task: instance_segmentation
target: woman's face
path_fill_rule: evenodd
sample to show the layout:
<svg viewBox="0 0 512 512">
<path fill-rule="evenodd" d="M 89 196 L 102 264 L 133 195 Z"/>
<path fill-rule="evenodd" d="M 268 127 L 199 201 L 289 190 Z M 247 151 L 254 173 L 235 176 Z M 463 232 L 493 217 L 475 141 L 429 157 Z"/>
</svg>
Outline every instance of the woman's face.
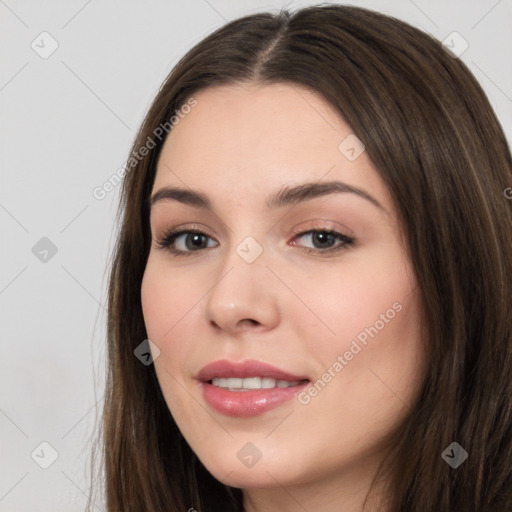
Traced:
<svg viewBox="0 0 512 512">
<path fill-rule="evenodd" d="M 418 393 L 423 378 L 424 356 L 420 345 L 418 289 L 389 192 L 351 130 L 322 97 L 298 85 L 276 84 L 264 87 L 254 85 L 214 87 L 194 95 L 198 103 L 174 126 L 165 143 L 157 167 L 150 221 L 153 241 L 140 292 L 148 337 L 160 351 L 154 363 L 164 398 L 181 432 L 208 470 L 221 482 L 243 488 L 294 486 L 339 480 L 342 476 L 355 481 L 381 457 L 386 436 L 403 420 Z M 170 230 L 179 232 L 165 249 L 159 246 Z"/>
</svg>

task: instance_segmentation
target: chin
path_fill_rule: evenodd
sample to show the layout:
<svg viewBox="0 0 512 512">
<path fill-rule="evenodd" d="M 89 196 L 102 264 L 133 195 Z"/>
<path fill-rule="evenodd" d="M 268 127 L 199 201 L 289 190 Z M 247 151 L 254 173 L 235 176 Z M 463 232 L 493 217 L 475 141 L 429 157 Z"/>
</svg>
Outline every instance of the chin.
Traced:
<svg viewBox="0 0 512 512">
<path fill-rule="evenodd" d="M 210 471 L 216 479 L 227 486 L 246 489 L 251 488 L 265 488 L 274 487 L 277 485 L 276 481 L 282 485 L 287 483 L 283 481 L 285 476 L 271 470 L 267 473 L 268 468 L 261 467 L 258 471 L 254 468 L 231 469 L 225 473 L 221 473 L 216 471 Z"/>
<path fill-rule="evenodd" d="M 234 457 L 220 456 L 214 456 L 206 460 L 200 459 L 206 468 L 217 480 L 226 485 L 239 488 L 261 488 L 274 487 L 277 485 L 289 485 L 297 483 L 301 480 L 300 475 L 294 473 L 289 464 L 284 464 L 283 461 L 265 461 L 265 455 L 250 467 L 241 462 L 235 452 Z M 243 460 L 243 453 L 241 457 Z"/>
</svg>

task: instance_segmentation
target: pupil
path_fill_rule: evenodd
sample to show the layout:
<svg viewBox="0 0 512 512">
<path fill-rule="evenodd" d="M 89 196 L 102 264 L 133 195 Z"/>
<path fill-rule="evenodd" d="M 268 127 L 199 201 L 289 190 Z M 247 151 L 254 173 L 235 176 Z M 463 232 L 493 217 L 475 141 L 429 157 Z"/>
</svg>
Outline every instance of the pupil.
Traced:
<svg viewBox="0 0 512 512">
<path fill-rule="evenodd" d="M 195 234 L 189 235 L 189 236 L 188 240 L 192 240 L 191 246 L 188 246 L 188 249 L 192 249 L 200 247 L 203 241 L 202 239 L 205 235 L 195 233 L 197 234 Z"/>
<path fill-rule="evenodd" d="M 333 236 L 332 234 L 324 232 L 318 232 L 313 234 L 313 241 L 315 242 L 319 241 L 319 245 L 330 245 L 325 242 L 332 242 Z"/>
</svg>

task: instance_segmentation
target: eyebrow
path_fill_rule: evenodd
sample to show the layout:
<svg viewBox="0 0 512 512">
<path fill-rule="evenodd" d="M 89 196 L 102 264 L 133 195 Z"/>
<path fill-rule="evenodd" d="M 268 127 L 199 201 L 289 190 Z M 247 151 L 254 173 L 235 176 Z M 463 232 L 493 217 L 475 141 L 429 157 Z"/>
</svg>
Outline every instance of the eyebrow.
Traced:
<svg viewBox="0 0 512 512">
<path fill-rule="evenodd" d="M 273 209 L 295 204 L 335 193 L 352 193 L 357 195 L 372 203 L 375 206 L 387 213 L 387 211 L 379 201 L 365 191 L 351 185 L 338 181 L 331 181 L 320 183 L 316 182 L 312 183 L 306 183 L 291 187 L 286 187 L 273 194 L 266 200 L 266 204 L 269 209 Z M 152 195 L 150 202 L 152 206 L 158 202 L 164 200 L 173 200 L 194 207 L 202 209 L 211 209 L 212 204 L 208 196 L 200 192 L 184 188 L 166 186 L 159 189 L 156 193 Z"/>
</svg>

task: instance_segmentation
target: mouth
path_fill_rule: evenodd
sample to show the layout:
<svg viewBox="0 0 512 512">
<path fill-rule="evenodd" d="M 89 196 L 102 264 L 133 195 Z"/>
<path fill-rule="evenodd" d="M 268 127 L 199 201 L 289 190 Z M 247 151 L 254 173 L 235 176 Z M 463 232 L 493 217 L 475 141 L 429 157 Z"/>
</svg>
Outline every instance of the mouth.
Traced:
<svg viewBox="0 0 512 512">
<path fill-rule="evenodd" d="M 225 359 L 216 361 L 207 365 L 200 370 L 196 377 L 200 382 L 207 382 L 222 387 L 226 387 L 241 388 L 246 386 L 246 389 L 264 388 L 279 387 L 288 387 L 287 383 L 293 383 L 300 382 L 304 380 L 310 380 L 308 376 L 304 375 L 296 375 L 267 363 L 255 360 L 248 360 L 241 362 L 236 362 Z"/>
<path fill-rule="evenodd" d="M 232 391 L 246 391 L 266 389 L 294 387 L 309 381 L 307 379 L 294 381 L 280 380 L 267 377 L 230 378 L 222 377 L 216 377 L 207 382 L 211 385 Z"/>
<path fill-rule="evenodd" d="M 263 362 L 252 360 L 239 363 L 226 360 L 220 360 L 205 366 L 195 378 L 200 381 L 205 402 L 218 412 L 228 416 L 243 417 L 249 417 L 259 415 L 292 399 L 299 391 L 304 389 L 311 381 L 308 377 L 301 375 L 295 375 Z"/>
</svg>

